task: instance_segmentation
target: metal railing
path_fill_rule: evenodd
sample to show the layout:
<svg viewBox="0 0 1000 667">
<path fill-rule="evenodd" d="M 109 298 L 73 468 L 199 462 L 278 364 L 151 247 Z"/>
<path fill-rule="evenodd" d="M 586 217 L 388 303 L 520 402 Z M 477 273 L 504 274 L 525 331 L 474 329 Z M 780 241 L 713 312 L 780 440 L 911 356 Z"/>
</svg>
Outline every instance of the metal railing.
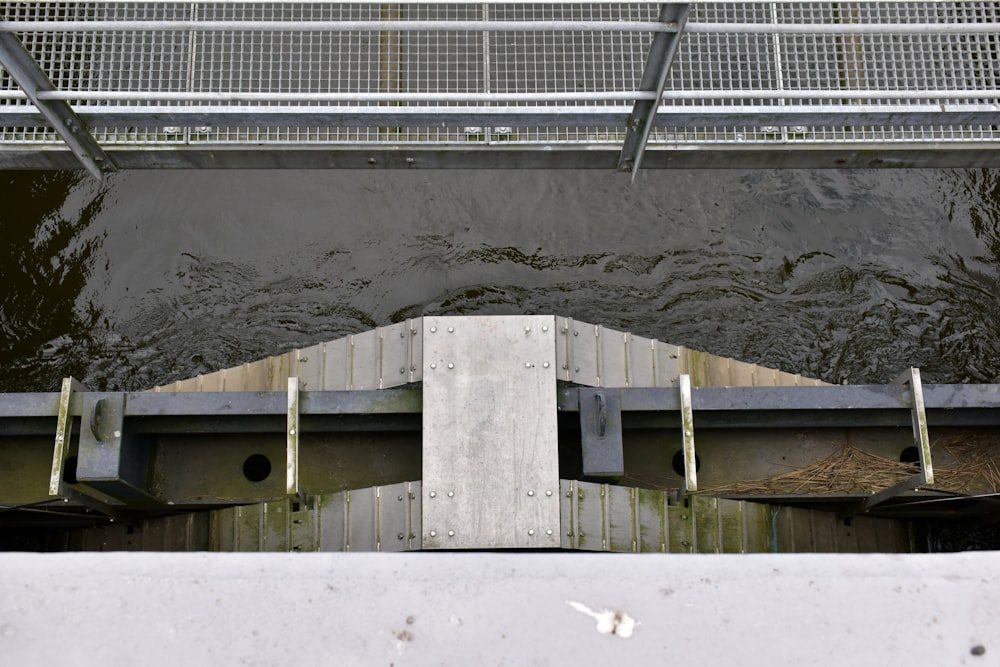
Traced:
<svg viewBox="0 0 1000 667">
<path fill-rule="evenodd" d="M 1000 139 L 1000 7 L 994 2 L 704 2 L 502 3 L 457 1 L 446 3 L 165 1 L 111 2 L 5 2 L 0 18 L 0 154 L 16 156 L 48 150 L 64 141 L 94 174 L 109 170 L 126 152 L 165 146 L 192 152 L 211 149 L 378 148 L 487 154 L 597 148 L 615 152 L 619 169 L 636 171 L 646 148 L 736 149 L 890 147 L 936 150 L 945 147 L 981 148 Z M 565 166 L 577 166 L 580 153 L 567 150 Z M 446 157 L 426 164 L 450 166 Z M 482 160 L 496 166 L 496 154 Z"/>
</svg>

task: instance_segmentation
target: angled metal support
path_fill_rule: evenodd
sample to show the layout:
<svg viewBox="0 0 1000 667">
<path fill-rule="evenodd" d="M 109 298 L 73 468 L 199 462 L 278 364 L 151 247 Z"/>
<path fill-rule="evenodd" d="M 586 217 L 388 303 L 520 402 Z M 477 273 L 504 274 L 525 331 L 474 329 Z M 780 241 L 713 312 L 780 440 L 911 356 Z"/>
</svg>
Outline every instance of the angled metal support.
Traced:
<svg viewBox="0 0 1000 667">
<path fill-rule="evenodd" d="M 627 125 L 627 132 L 619 158 L 618 169 L 622 171 L 631 171 L 633 183 L 640 168 L 642 159 L 666 83 L 668 73 L 677 50 L 690 10 L 690 4 L 663 4 L 659 20 L 664 23 L 676 24 L 677 28 L 676 32 L 660 32 L 655 35 L 651 45 L 639 88 L 642 92 L 655 92 L 655 98 L 636 100 Z"/>
<path fill-rule="evenodd" d="M 65 101 L 40 99 L 39 93 L 54 91 L 54 86 L 16 36 L 7 32 L 0 32 L 0 64 L 13 78 L 38 110 L 51 125 L 86 169 L 100 181 L 105 173 L 114 170 L 114 165 L 95 139 L 91 136 L 85 124 Z"/>
<path fill-rule="evenodd" d="M 879 505 L 906 492 L 927 485 L 933 484 L 934 480 L 927 421 L 920 371 L 916 368 L 909 368 L 895 382 L 902 385 L 909 385 L 912 398 L 911 415 L 914 443 L 919 455 L 920 472 L 896 484 L 870 496 L 863 501 L 860 511 L 869 511 Z"/>
</svg>

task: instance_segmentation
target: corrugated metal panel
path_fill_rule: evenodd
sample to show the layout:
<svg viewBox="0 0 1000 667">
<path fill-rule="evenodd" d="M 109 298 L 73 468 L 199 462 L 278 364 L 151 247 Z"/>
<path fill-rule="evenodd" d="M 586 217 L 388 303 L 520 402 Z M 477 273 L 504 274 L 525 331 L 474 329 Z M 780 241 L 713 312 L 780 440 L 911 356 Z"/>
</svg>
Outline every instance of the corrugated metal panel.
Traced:
<svg viewBox="0 0 1000 667">
<path fill-rule="evenodd" d="M 904 553 L 919 550 L 910 523 L 858 515 L 846 521 L 831 512 L 699 496 L 676 500 L 668 492 L 561 479 L 559 490 L 562 549 L 615 552 L 732 553 L 791 552 Z M 54 533 L 45 545 L 51 550 L 234 551 L 404 551 L 421 549 L 421 482 L 402 483 L 316 496 L 307 507 L 290 499 L 151 519 L 132 527 L 119 523 L 88 529 Z"/>
</svg>

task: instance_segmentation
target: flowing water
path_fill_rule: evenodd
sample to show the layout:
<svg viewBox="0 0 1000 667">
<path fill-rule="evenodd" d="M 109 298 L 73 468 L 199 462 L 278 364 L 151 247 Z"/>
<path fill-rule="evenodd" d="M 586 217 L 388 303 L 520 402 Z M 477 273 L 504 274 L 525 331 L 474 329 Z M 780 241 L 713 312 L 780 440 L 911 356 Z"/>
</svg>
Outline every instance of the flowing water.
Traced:
<svg viewBox="0 0 1000 667">
<path fill-rule="evenodd" d="M 73 374 L 93 389 L 140 389 L 424 314 L 555 313 L 835 382 L 884 382 L 911 364 L 922 367 L 926 382 L 1000 382 L 1000 172 L 957 170 L 871 171 L 760 171 L 645 171 L 633 187 L 624 175 L 609 172 L 421 171 L 155 171 L 116 173 L 103 186 L 76 172 L 0 172 L 0 391 L 57 390 L 61 377 Z"/>
</svg>

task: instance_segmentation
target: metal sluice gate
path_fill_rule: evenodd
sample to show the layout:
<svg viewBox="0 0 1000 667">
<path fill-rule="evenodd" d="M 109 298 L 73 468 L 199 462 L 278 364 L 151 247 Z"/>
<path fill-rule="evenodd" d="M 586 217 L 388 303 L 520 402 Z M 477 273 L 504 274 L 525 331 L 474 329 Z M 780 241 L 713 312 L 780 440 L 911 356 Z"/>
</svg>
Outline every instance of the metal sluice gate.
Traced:
<svg viewBox="0 0 1000 667">
<path fill-rule="evenodd" d="M 92 392 L 68 378 L 57 393 L 0 394 L 0 548 L 147 548 L 249 550 L 577 549 L 607 551 L 734 552 L 801 550 L 912 550 L 919 548 L 918 528 L 934 521 L 995 519 L 1000 510 L 1000 385 L 924 384 L 916 368 L 889 385 L 835 386 L 560 317 L 422 317 L 145 392 Z"/>
<path fill-rule="evenodd" d="M 44 1 L 3 3 L 0 29 L 0 168 L 71 168 L 81 164 L 97 176 L 116 168 L 171 167 L 537 167 L 614 168 L 718 166 L 969 166 L 997 164 L 1000 111 L 999 6 L 993 2 L 702 2 L 504 3 L 457 1 L 447 3 L 160 1 Z"/>
</svg>

